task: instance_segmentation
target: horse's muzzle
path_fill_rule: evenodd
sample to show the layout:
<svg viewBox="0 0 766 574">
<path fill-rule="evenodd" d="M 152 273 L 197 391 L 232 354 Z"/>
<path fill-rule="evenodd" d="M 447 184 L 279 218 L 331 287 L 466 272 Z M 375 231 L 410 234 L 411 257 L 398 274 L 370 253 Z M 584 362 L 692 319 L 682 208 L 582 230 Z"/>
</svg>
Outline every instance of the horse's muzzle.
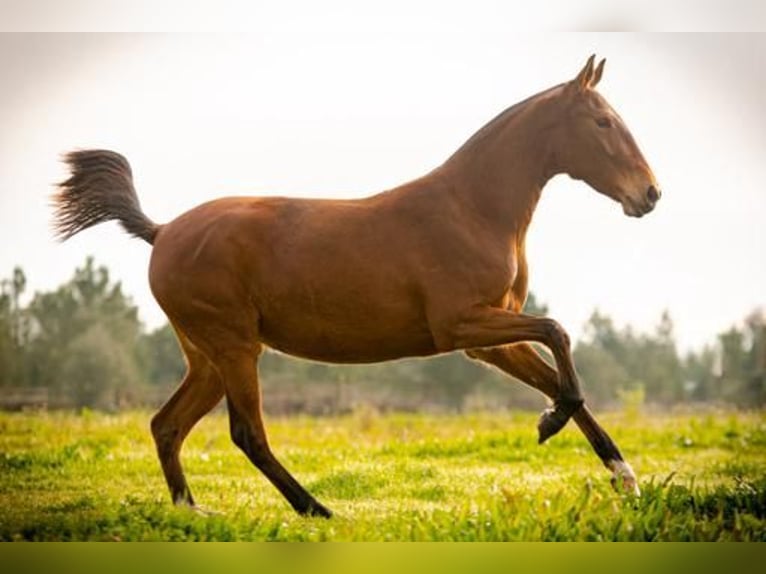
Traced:
<svg viewBox="0 0 766 574">
<path fill-rule="evenodd" d="M 629 197 L 624 199 L 621 203 L 625 214 L 631 217 L 639 218 L 653 211 L 657 203 L 661 196 L 661 191 L 652 184 L 647 189 L 645 196 L 639 199 L 634 199 Z"/>
<path fill-rule="evenodd" d="M 661 191 L 656 187 L 652 183 L 647 190 L 646 197 L 650 205 L 653 207 L 661 197 Z"/>
</svg>

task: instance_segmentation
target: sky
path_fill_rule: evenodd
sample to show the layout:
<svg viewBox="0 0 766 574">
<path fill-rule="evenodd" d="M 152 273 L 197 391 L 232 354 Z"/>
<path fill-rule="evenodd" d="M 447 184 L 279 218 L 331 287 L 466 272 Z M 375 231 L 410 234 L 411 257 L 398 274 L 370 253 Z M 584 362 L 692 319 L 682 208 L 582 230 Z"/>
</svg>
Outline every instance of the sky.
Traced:
<svg viewBox="0 0 766 574">
<path fill-rule="evenodd" d="M 659 181 L 664 194 L 655 211 L 640 220 L 625 217 L 620 206 L 581 183 L 560 175 L 547 184 L 527 237 L 531 288 L 575 339 L 595 308 L 640 331 L 652 331 L 664 309 L 670 311 L 681 349 L 698 348 L 766 302 L 766 161 L 766 36 L 759 34 L 635 34 L 507 31 L 502 22 L 513 19 L 512 3 L 497 3 L 467 19 L 460 11 L 419 8 L 405 21 L 382 7 L 363 18 L 331 6 L 296 18 L 288 5 L 278 3 L 247 32 L 158 34 L 0 34 L 0 277 L 9 277 L 17 264 L 26 271 L 29 293 L 56 288 L 90 255 L 106 266 L 139 306 L 141 319 L 152 329 L 165 321 L 151 295 L 146 278 L 150 246 L 121 232 L 115 223 L 100 225 L 60 245 L 52 237 L 49 199 L 53 184 L 66 176 L 59 155 L 74 148 L 106 147 L 128 157 L 144 212 L 156 222 L 165 222 L 203 201 L 226 195 L 275 195 L 355 198 L 369 195 L 411 180 L 438 166 L 474 132 L 503 109 L 535 93 L 574 77 L 592 52 L 608 60 L 599 90 L 627 123 Z"/>
</svg>

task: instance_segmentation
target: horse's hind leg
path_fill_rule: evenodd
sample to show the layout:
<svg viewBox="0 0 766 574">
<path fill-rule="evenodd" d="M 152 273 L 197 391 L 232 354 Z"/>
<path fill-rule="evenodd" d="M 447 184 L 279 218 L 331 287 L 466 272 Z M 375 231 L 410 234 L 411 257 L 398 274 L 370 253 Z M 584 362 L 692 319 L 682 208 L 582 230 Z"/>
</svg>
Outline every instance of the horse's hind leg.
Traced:
<svg viewBox="0 0 766 574">
<path fill-rule="evenodd" d="M 269 447 L 263 422 L 260 388 L 257 371 L 257 357 L 246 351 L 236 352 L 230 351 L 215 358 L 215 364 L 223 378 L 230 420 L 230 429 L 232 440 L 247 456 L 251 461 L 285 497 L 294 509 L 301 514 L 330 517 L 331 512 L 310 495 L 282 465 L 276 458 Z M 261 353 L 259 344 L 256 353 Z"/>
<path fill-rule="evenodd" d="M 187 372 L 179 388 L 153 418 L 151 422 L 151 428 L 164 474 L 174 503 L 195 506 L 194 501 L 186 481 L 180 461 L 180 451 L 183 441 L 195 424 L 220 401 L 224 393 L 224 388 L 219 376 L 205 356 L 193 347 L 183 335 L 179 334 L 179 339 L 187 361 Z"/>
<path fill-rule="evenodd" d="M 257 368 L 258 357 L 262 348 L 259 339 L 259 316 L 251 301 L 247 292 L 243 292 L 241 278 L 223 273 L 212 274 L 202 274 L 193 282 L 187 279 L 185 292 L 178 294 L 165 284 L 165 276 L 157 276 L 152 286 L 160 304 L 193 347 L 208 361 L 207 381 L 215 381 L 215 390 L 209 387 L 211 401 L 225 394 L 229 411 L 231 439 L 247 456 L 251 461 L 285 497 L 295 510 L 302 514 L 330 517 L 331 513 L 311 496 L 279 462 L 270 449 L 264 428 Z M 188 492 L 181 474 L 171 468 L 170 477 L 174 481 L 170 489 L 176 493 L 179 487 Z"/>
<path fill-rule="evenodd" d="M 540 391 L 553 400 L 559 395 L 558 373 L 543 360 L 531 345 L 524 343 L 507 346 L 470 350 L 466 353 L 471 357 L 495 366 Z M 623 458 L 618 448 L 606 432 L 597 422 L 585 405 L 573 413 L 574 420 L 606 467 L 613 472 L 612 481 L 613 486 L 638 494 L 639 490 L 636 477 L 631 467 Z"/>
</svg>

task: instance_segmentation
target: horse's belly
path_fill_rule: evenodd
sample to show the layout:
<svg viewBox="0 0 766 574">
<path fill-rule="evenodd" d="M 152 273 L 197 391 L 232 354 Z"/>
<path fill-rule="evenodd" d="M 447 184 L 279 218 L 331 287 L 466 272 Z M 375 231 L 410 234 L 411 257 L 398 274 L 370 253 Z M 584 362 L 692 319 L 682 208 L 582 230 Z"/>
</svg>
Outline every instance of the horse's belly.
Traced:
<svg viewBox="0 0 766 574">
<path fill-rule="evenodd" d="M 319 361 L 343 363 L 371 363 L 412 356 L 426 356 L 436 353 L 433 337 L 425 321 L 411 320 L 389 316 L 371 317 L 329 317 L 305 312 L 300 318 L 262 316 L 260 338 L 270 347 L 288 354 Z"/>
</svg>

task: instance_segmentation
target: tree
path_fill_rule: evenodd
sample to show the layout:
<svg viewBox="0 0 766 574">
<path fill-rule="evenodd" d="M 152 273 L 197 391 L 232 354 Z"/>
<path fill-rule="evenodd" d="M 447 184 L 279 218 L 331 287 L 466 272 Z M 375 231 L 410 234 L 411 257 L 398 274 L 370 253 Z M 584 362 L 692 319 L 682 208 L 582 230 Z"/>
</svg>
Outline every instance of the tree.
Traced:
<svg viewBox="0 0 766 574">
<path fill-rule="evenodd" d="M 419 372 L 415 376 L 428 386 L 428 392 L 436 403 L 445 403 L 450 410 L 461 412 L 464 408 L 466 399 L 476 387 L 487 371 L 477 363 L 469 360 L 461 353 L 450 353 L 444 355 L 417 362 Z"/>
<path fill-rule="evenodd" d="M 720 400 L 720 391 L 719 379 L 716 375 L 717 354 L 711 346 L 705 346 L 698 352 L 688 352 L 683 362 L 684 384 L 688 389 L 689 399 L 700 402 L 715 401 Z"/>
<path fill-rule="evenodd" d="M 632 338 L 632 333 L 628 331 L 621 333 L 617 331 L 611 318 L 595 310 L 584 326 L 582 340 L 577 343 L 573 352 L 576 367 L 582 379 L 589 401 L 596 404 L 611 403 L 617 399 L 619 392 L 635 388 L 637 384 L 633 379 L 624 361 L 627 352 L 625 347 Z"/>
<path fill-rule="evenodd" d="M 636 389 L 636 384 L 624 366 L 615 356 L 597 345 L 586 343 L 578 343 L 575 349 L 574 358 L 577 370 L 582 380 L 587 402 L 595 404 L 611 404 L 617 400 L 621 391 Z"/>
<path fill-rule="evenodd" d="M 87 407 L 114 410 L 134 403 L 138 377 L 137 366 L 130 348 L 116 340 L 103 322 L 95 322 L 67 345 L 67 351 L 61 361 L 57 375 L 59 391 L 70 398 L 72 406 L 78 408 Z"/>
<path fill-rule="evenodd" d="M 173 329 L 168 323 L 147 334 L 142 334 L 139 338 L 137 345 L 138 354 L 141 367 L 142 376 L 147 383 L 154 386 L 171 385 L 176 385 L 180 382 L 186 371 L 185 361 Z"/>
<path fill-rule="evenodd" d="M 12 298 L 8 288 L 9 282 L 6 280 L 0 282 L 0 386 L 11 386 L 15 381 L 18 354 L 16 350 L 12 333 Z"/>
<path fill-rule="evenodd" d="M 720 394 L 726 400 L 750 407 L 766 404 L 766 317 L 762 310 L 755 310 L 745 318 L 741 329 L 735 326 L 718 336 L 721 368 L 720 379 Z"/>
<path fill-rule="evenodd" d="M 29 306 L 30 328 L 29 353 L 30 385 L 47 387 L 61 399 L 65 398 L 77 406 L 101 406 L 112 409 L 118 401 L 118 396 L 135 383 L 138 376 L 135 348 L 141 327 L 137 315 L 137 309 L 122 292 L 120 283 L 112 283 L 105 267 L 96 267 L 92 258 L 88 258 L 83 267 L 77 268 L 72 279 L 52 292 L 36 294 Z"/>
<path fill-rule="evenodd" d="M 583 340 L 578 343 L 574 351 L 575 361 L 588 389 L 588 398 L 593 397 L 598 401 L 611 402 L 622 393 L 642 390 L 649 401 L 665 404 L 671 404 L 683 399 L 685 378 L 682 364 L 678 356 L 674 338 L 673 322 L 668 312 L 664 312 L 653 335 L 637 335 L 629 326 L 622 329 L 615 328 L 612 319 L 595 310 L 585 326 Z"/>
<path fill-rule="evenodd" d="M 643 382 L 648 397 L 663 404 L 671 404 L 684 399 L 684 379 L 681 362 L 678 356 L 674 336 L 674 325 L 668 311 L 664 311 L 655 332 L 654 337 L 644 336 L 638 342 L 637 354 L 640 359 L 636 364 L 636 374 Z"/>
<path fill-rule="evenodd" d="M 0 280 L 0 386 L 23 386 L 26 382 L 25 362 L 23 354 L 25 350 L 25 345 L 29 336 L 29 328 L 27 314 L 20 304 L 20 299 L 26 287 L 26 277 L 21 268 L 16 266 L 13 271 L 11 279 Z"/>
</svg>

